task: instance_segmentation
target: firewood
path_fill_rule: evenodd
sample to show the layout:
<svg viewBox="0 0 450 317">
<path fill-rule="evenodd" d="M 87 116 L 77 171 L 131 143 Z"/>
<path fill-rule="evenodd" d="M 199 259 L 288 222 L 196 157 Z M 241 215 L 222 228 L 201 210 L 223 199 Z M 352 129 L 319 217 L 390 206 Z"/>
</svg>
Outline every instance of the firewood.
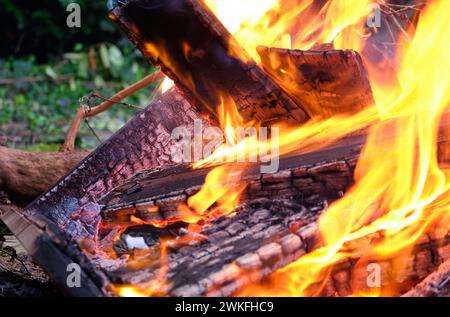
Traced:
<svg viewBox="0 0 450 317">
<path fill-rule="evenodd" d="M 268 276 L 279 268 L 322 246 L 320 231 L 314 221 L 327 203 L 334 200 L 352 185 L 351 177 L 356 163 L 356 158 L 350 149 L 354 149 L 355 144 L 316 153 L 323 160 L 317 163 L 317 156 L 303 155 L 281 161 L 282 170 L 278 174 L 260 176 L 255 169 L 246 175 L 248 186 L 240 201 L 242 208 L 237 209 L 238 215 L 231 219 L 221 218 L 211 223 L 202 234 L 208 242 L 189 244 L 189 254 L 175 250 L 169 254 L 172 263 L 167 277 L 174 286 L 167 291 L 172 295 L 181 296 L 217 295 L 222 296 L 232 295 L 251 280 L 254 282 Z M 106 205 L 102 213 L 104 227 L 137 226 L 136 218 L 152 224 L 179 217 L 178 206 L 186 203 L 201 187 L 203 173 L 180 166 L 137 176 L 105 197 L 101 203 Z M 428 275 L 443 261 L 450 257 L 449 247 L 450 239 L 448 230 L 436 228 L 420 238 L 410 256 L 401 255 L 405 269 L 393 275 L 397 257 L 377 259 L 352 259 L 336 263 L 320 294 L 328 296 L 348 296 L 371 291 L 366 283 L 368 273 L 364 264 L 376 263 L 381 267 L 382 293 L 395 288 L 398 296 Z M 127 270 L 126 265 L 107 274 L 125 284 L 135 281 L 151 281 L 159 268 L 157 260 L 152 267 L 140 270 Z M 226 249 L 234 249 L 231 261 L 219 251 L 208 252 L 218 243 Z M 260 232 L 252 230 L 251 220 L 261 225 L 268 216 L 274 223 L 268 225 Z M 241 242 L 245 237 L 246 253 L 236 253 Z M 379 234 L 361 241 L 369 246 L 371 239 L 380 239 Z M 212 262 L 207 274 L 194 270 L 200 267 L 204 269 Z M 263 241 L 249 239 L 248 235 L 255 237 L 265 237 Z M 286 251 L 276 255 L 270 255 L 279 248 Z M 273 218 L 281 215 L 282 221 L 278 222 Z M 296 212 L 281 211 L 292 207 Z M 276 203 L 271 205 L 273 201 L 281 201 L 282 208 Z M 336 160 L 326 161 L 326 157 L 334 157 Z M 237 272 L 230 274 L 236 270 L 233 263 L 237 263 Z M 195 276 L 194 280 L 187 276 Z"/>
<path fill-rule="evenodd" d="M 0 146 L 0 190 L 5 192 L 14 203 L 20 205 L 25 205 L 50 188 L 59 179 L 88 155 L 89 151 L 75 151 L 68 153 L 29 152 Z"/>
<path fill-rule="evenodd" d="M 366 107 L 374 104 L 368 76 L 361 58 L 357 52 L 350 50 L 307 51 L 271 48 L 259 46 L 258 50 L 265 70 L 272 76 L 278 85 L 288 92 L 295 102 L 300 103 L 309 116 L 325 118 L 340 114 L 354 114 Z"/>
<path fill-rule="evenodd" d="M 279 174 L 260 177 L 256 168 L 248 174 L 248 188 L 243 198 L 243 204 L 237 217 L 216 219 L 201 232 L 210 242 L 192 241 L 193 245 L 174 249 L 168 279 L 174 282 L 168 292 L 173 295 L 228 295 L 237 291 L 251 280 L 258 280 L 320 246 L 320 236 L 314 221 L 329 201 L 338 198 L 351 184 L 352 169 L 355 165 L 360 148 L 364 143 L 364 136 L 354 136 L 324 150 L 304 155 L 295 154 L 281 159 Z M 70 261 L 82 263 L 87 279 L 96 285 L 96 289 L 91 286 L 76 290 L 77 294 L 111 295 L 109 288 L 112 283 L 124 283 L 153 280 L 158 271 L 158 262 L 153 269 L 129 270 L 121 258 L 114 260 L 106 260 L 95 252 L 82 253 L 81 248 L 87 248 L 79 234 L 88 229 L 92 222 L 84 223 L 72 215 L 81 207 L 76 201 L 77 186 L 72 183 L 73 193 L 58 189 L 51 191 L 24 211 L 32 228 L 38 227 L 37 231 L 25 230 L 23 222 L 17 219 L 17 214 L 10 212 L 1 217 L 13 231 L 17 231 L 27 247 L 32 248 L 35 259 L 49 272 L 61 270 L 65 271 L 65 259 L 48 261 L 55 248 Z M 184 169 L 178 170 L 174 167 L 165 167 L 157 171 L 137 175 L 115 191 L 104 189 L 93 201 L 108 205 L 103 211 L 98 210 L 104 220 L 114 220 L 115 215 L 142 217 L 145 221 L 155 217 L 168 218 L 177 216 L 175 206 L 194 193 L 201 185 L 206 173 L 201 170 L 191 171 Z M 91 168 L 102 165 L 96 157 L 110 157 L 102 148 L 92 155 L 92 160 L 83 162 L 80 172 L 95 180 L 96 172 L 88 173 L 85 168 L 96 162 Z M 421 267 L 429 274 L 438 263 L 428 261 L 429 257 L 422 257 L 419 251 L 436 245 L 427 241 L 414 254 L 425 261 Z M 237 280 L 234 260 L 238 266 L 238 273 L 261 263 L 256 273 L 238 275 Z M 253 232 L 241 229 L 251 218 L 255 227 Z M 239 239 L 244 239 L 246 248 L 232 250 Z M 212 251 L 220 241 L 230 244 L 219 248 L 227 253 Z M 53 276 L 55 280 L 64 287 L 66 277 Z M 199 260 L 212 263 L 208 270 L 199 264 Z M 348 268 L 344 262 L 336 274 Z M 103 271 L 95 270 L 96 266 L 104 267 Z M 189 181 L 189 172 L 193 176 L 194 182 Z M 267 219 L 267 226 L 262 226 L 263 219 Z M 417 272 L 413 271 L 412 275 L 405 275 L 406 280 Z M 347 284 L 341 285 L 350 285 L 351 280 L 344 280 Z M 165 191 L 160 184 L 168 185 Z M 72 295 L 75 290 L 67 289 Z M 114 152 L 120 147 L 112 147 Z M 212 254 L 206 259 L 204 254 Z M 71 177 L 78 177 L 76 173 Z M 252 237 L 251 243 L 248 234 Z"/>
<path fill-rule="evenodd" d="M 69 221 L 78 213 L 94 213 L 98 207 L 94 207 L 97 200 L 138 172 L 167 165 L 173 164 L 171 149 L 175 141 L 171 135 L 174 128 L 184 127 L 192 133 L 194 128 L 194 120 L 202 120 L 196 110 L 177 93 L 175 88 L 166 93 L 131 120 L 119 131 L 78 164 L 73 170 L 50 189 L 51 194 L 47 193 L 36 200 L 25 210 L 32 214 L 37 214 L 52 221 L 60 226 L 65 226 L 68 222 L 74 225 L 77 221 Z M 72 229 L 80 230 L 86 234 L 93 234 L 93 232 L 85 232 L 84 227 L 81 223 Z M 95 224 L 91 218 L 88 222 L 91 229 L 95 230 Z M 211 127 L 208 123 L 203 121 L 203 128 Z"/>
<path fill-rule="evenodd" d="M 447 228 L 442 228 L 436 227 L 424 235 L 419 238 L 410 254 L 394 254 L 390 257 L 370 258 L 370 256 L 363 259 L 353 258 L 335 264 L 325 284 L 326 285 L 321 294 L 325 296 L 333 296 L 337 295 L 341 296 L 373 294 L 392 296 L 398 296 L 408 291 L 413 286 L 425 278 L 431 273 L 438 268 L 440 264 L 450 259 L 450 233 Z M 376 265 L 379 269 L 380 278 L 379 285 L 371 285 L 367 283 L 368 278 L 372 271 L 368 269 L 369 265 Z M 383 236 L 380 234 L 374 234 L 359 242 L 359 247 L 364 247 L 362 243 L 366 243 L 367 247 L 370 248 L 371 240 L 376 240 Z"/>
<path fill-rule="evenodd" d="M 450 297 L 450 260 L 448 260 L 439 266 L 439 268 L 411 290 L 403 295 L 405 297 Z"/>
<path fill-rule="evenodd" d="M 215 117 L 216 107 L 221 104 L 221 97 L 232 97 L 244 121 L 256 120 L 263 123 L 277 121 L 286 121 L 305 122 L 308 118 L 301 106 L 297 104 L 273 82 L 251 58 L 206 6 L 198 0 L 179 0 L 167 2 L 162 0 L 138 1 L 126 1 L 125 5 L 117 7 L 111 11 L 111 17 L 124 31 L 135 45 L 153 64 L 160 66 L 162 71 L 172 79 L 185 97 L 203 113 Z"/>
</svg>

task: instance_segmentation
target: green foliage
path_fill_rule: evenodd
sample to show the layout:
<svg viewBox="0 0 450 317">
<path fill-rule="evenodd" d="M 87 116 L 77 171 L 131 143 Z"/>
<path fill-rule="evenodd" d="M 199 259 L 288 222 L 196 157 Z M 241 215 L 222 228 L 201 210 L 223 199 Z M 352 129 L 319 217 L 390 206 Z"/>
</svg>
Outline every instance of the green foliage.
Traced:
<svg viewBox="0 0 450 317">
<path fill-rule="evenodd" d="M 105 97 L 109 97 L 130 84 L 142 78 L 154 70 L 123 36 L 116 25 L 107 18 L 106 0 L 76 0 L 81 8 L 81 28 L 70 28 L 66 26 L 67 5 L 74 0 L 42 0 L 38 1 L 20 0 L 3 0 L 0 12 L 0 27 L 3 35 L 2 48 L 0 52 L 0 81 L 12 80 L 13 84 L 0 83 L 0 143 L 4 143 L 6 139 L 9 146 L 42 150 L 53 150 L 62 142 L 69 124 L 79 106 L 79 99 L 94 91 Z M 105 139 L 135 113 L 136 109 L 129 109 L 116 104 L 112 109 L 88 121 L 101 139 Z M 92 147 L 99 144 L 86 125 L 82 124 L 77 145 L 81 147 Z M 152 91 L 150 87 L 127 99 L 129 103 L 141 106 L 147 105 L 152 97 Z"/>
<path fill-rule="evenodd" d="M 72 52 L 63 55 L 62 59 L 53 59 L 49 64 L 38 64 L 33 56 L 28 58 L 0 60 L 0 79 L 14 79 L 14 85 L 0 85 L 0 133 L 8 136 L 9 145 L 17 147 L 30 147 L 39 150 L 55 150 L 55 144 L 61 144 L 69 124 L 79 106 L 79 99 L 93 91 L 107 98 L 132 83 L 142 78 L 154 70 L 127 41 L 121 41 L 118 46 L 111 43 L 102 43 L 88 47 L 78 44 Z M 112 109 L 90 120 L 90 124 L 103 139 L 107 137 L 133 115 L 137 111 L 116 104 Z M 148 105 L 152 96 L 154 85 L 130 97 L 125 101 L 142 107 Z M 84 148 L 94 146 L 98 143 L 86 125 L 82 125 L 78 145 Z M 43 77 L 47 80 L 32 81 Z"/>
<path fill-rule="evenodd" d="M 67 28 L 66 20 L 68 13 L 66 9 L 68 4 L 76 1 L 70 0 L 42 0 L 38 1 L 22 0 L 3 0 L 0 12 L 0 27 L 2 31 L 2 48 L 0 52 L 0 57 L 6 58 L 10 56 L 21 57 L 32 54 L 37 57 L 38 61 L 43 62 L 52 56 L 59 56 L 64 52 L 73 50 L 76 43 L 83 43 L 86 47 L 102 42 L 116 42 L 121 38 L 121 34 L 117 27 L 107 17 L 106 0 L 100 1 L 76 0 L 81 8 L 81 28 Z"/>
</svg>

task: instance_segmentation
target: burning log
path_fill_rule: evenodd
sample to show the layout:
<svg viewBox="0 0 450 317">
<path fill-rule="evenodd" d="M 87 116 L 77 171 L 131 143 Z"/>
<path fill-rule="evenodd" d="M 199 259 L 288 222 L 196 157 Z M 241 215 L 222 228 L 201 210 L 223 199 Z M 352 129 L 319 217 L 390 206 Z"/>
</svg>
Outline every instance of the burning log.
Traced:
<svg viewBox="0 0 450 317">
<path fill-rule="evenodd" d="M 230 96 L 234 101 L 240 114 L 246 122 L 253 120 L 263 123 L 279 121 L 305 122 L 308 118 L 301 106 L 297 104 L 276 85 L 238 44 L 220 22 L 202 2 L 195 0 L 183 0 L 169 1 L 160 0 L 144 1 L 126 1 L 125 5 L 116 7 L 111 13 L 112 18 L 125 32 L 132 41 L 151 62 L 161 67 L 162 71 L 171 78 L 189 101 L 197 107 L 199 111 L 209 116 L 216 113 L 215 107 L 221 104 L 221 98 Z"/>
<path fill-rule="evenodd" d="M 431 274 L 425 279 L 411 290 L 403 295 L 406 297 L 450 297 L 450 260 L 448 260 L 440 265 L 437 271 Z"/>
<path fill-rule="evenodd" d="M 52 276 L 65 287 L 65 265 L 74 261 L 83 265 L 83 278 L 90 282 L 81 290 L 66 289 L 73 295 L 112 295 L 113 288 L 120 293 L 129 283 L 144 286 L 155 280 L 161 272 L 165 273 L 164 280 L 169 283 L 160 286 L 159 294 L 186 295 L 228 295 L 236 292 L 248 283 L 257 281 L 320 246 L 320 237 L 315 221 L 329 201 L 338 198 L 351 184 L 351 177 L 357 158 L 358 147 L 364 143 L 363 138 L 355 136 L 327 150 L 299 156 L 284 157 L 280 163 L 281 170 L 278 174 L 261 177 L 255 168 L 247 174 L 248 187 L 241 206 L 236 210 L 237 216 L 230 218 L 222 217 L 210 223 L 199 234 L 202 238 L 193 240 L 191 233 L 178 234 L 173 246 L 168 246 L 167 262 L 161 261 L 158 238 L 143 251 L 122 249 L 117 259 L 107 260 L 97 248 L 108 248 L 114 245 L 115 237 L 124 231 L 107 231 L 116 224 L 124 225 L 131 224 L 128 234 L 146 237 L 142 224 L 177 218 L 177 205 L 184 202 L 198 190 L 206 174 L 206 170 L 189 171 L 182 167 L 170 167 L 148 173 L 139 174 L 103 198 L 99 203 L 107 205 L 102 212 L 103 226 L 110 235 L 101 232 L 98 246 L 86 244 L 83 239 L 79 240 L 70 226 L 55 226 L 64 214 L 44 221 L 30 209 L 24 214 L 35 223 L 42 223 L 36 230 L 27 229 L 23 217 L 18 220 L 15 213 L 9 212 L 1 217 L 15 232 L 22 232 L 19 236 L 26 246 L 34 245 L 32 254 L 48 271 L 61 272 Z M 414 269 L 402 278 L 417 281 L 433 270 L 447 255 L 445 244 L 437 245 L 434 239 L 420 242 L 410 263 L 415 263 Z M 336 266 L 336 271 L 327 290 L 329 295 L 350 294 L 353 280 L 340 278 L 355 267 L 346 262 Z M 70 212 L 75 209 L 56 205 L 61 213 Z M 183 235 L 191 235 L 189 239 L 177 246 L 176 240 L 183 241 Z M 154 229 L 150 229 L 151 240 L 155 239 Z M 54 259 L 54 252 L 61 255 L 58 261 Z M 143 261 L 136 269 L 132 264 Z M 441 254 L 439 259 L 428 255 Z M 65 221 L 76 222 L 76 217 Z M 129 258 L 137 261 L 130 265 Z M 81 243 L 74 243 L 73 237 Z M 103 270 L 95 270 L 96 265 Z M 58 237 L 58 242 L 51 237 Z"/>
<path fill-rule="evenodd" d="M 354 114 L 366 107 L 374 104 L 370 85 L 367 73 L 360 56 L 357 52 L 351 50 L 305 51 L 259 47 L 258 49 L 264 68 L 274 79 L 278 85 L 286 91 L 296 103 L 302 104 L 310 117 L 318 117 L 325 118 L 340 114 Z"/>
<path fill-rule="evenodd" d="M 9 207 L 2 207 L 2 219 L 15 234 L 35 260 L 50 273 L 53 279 L 67 292 L 73 295 L 93 296 L 104 295 L 111 295 L 113 278 L 106 276 L 104 272 L 95 270 L 96 265 L 103 267 L 106 272 L 114 268 L 118 269 L 123 260 L 107 260 L 95 251 L 96 246 L 92 245 L 96 227 L 96 217 L 101 211 L 101 207 L 95 204 L 94 197 L 106 197 L 99 202 L 106 203 L 110 196 L 106 196 L 107 189 L 95 196 L 91 196 L 92 192 L 84 190 L 83 183 L 95 182 L 98 176 L 95 172 L 89 172 L 94 168 L 102 169 L 106 165 L 105 158 L 118 160 L 122 158 L 112 157 L 117 154 L 118 147 L 113 146 L 117 143 L 123 146 L 123 136 L 134 127 L 140 127 L 140 122 L 145 118 L 138 116 L 120 131 L 110 141 L 111 147 L 107 148 L 110 152 L 101 147 L 93 153 L 70 174 L 57 185 L 56 190 L 52 190 L 29 206 L 22 213 L 25 217 L 20 216 L 20 212 Z M 285 170 L 298 165 L 299 160 L 307 164 L 322 161 L 327 157 L 332 161 L 339 155 L 343 157 L 354 153 L 355 142 L 350 145 L 344 142 L 344 146 L 332 148 L 327 152 L 309 154 L 301 158 L 297 157 L 286 158 L 280 164 Z M 171 175 L 175 170 L 168 168 L 152 173 L 154 181 L 162 176 L 174 178 L 174 190 L 171 198 L 170 193 L 157 202 L 162 211 L 167 210 L 174 214 L 174 195 L 183 184 L 176 175 Z M 66 266 L 73 262 L 78 263 L 82 266 L 83 289 L 71 289 L 66 287 Z M 281 176 L 274 179 L 265 179 L 262 184 L 267 191 L 271 190 L 273 195 L 280 195 L 280 183 L 275 184 L 285 177 Z M 144 220 L 152 219 L 149 208 L 144 203 L 137 207 L 141 209 L 141 214 L 135 213 Z M 311 212 L 317 212 L 317 207 L 322 205 L 321 199 L 317 198 L 308 200 L 312 207 Z M 109 222 L 107 214 L 115 214 L 110 210 L 117 207 L 112 205 L 103 211 L 105 223 Z M 164 192 L 162 186 L 153 184 L 146 187 L 153 190 Z M 292 173 L 293 177 L 304 175 L 305 166 Z M 310 173 L 319 173 L 327 170 L 326 163 L 323 167 L 312 169 Z M 122 159 L 121 164 L 126 168 L 131 168 L 132 164 Z M 197 181 L 200 186 L 206 174 L 204 170 Z M 200 187 L 193 185 L 186 193 L 193 193 Z M 91 194 L 81 199 L 76 198 L 80 193 Z M 259 174 L 255 171 L 254 178 L 255 184 L 259 179 Z M 298 197 L 305 200 L 306 194 L 299 193 Z M 304 210 L 301 208 L 297 210 L 291 210 L 292 214 Z M 148 108 L 144 113 L 151 109 L 158 111 L 157 103 L 155 108 Z M 99 245 L 107 244 L 103 237 Z M 71 187 L 66 187 L 74 178 Z M 251 198 L 251 188 L 251 184 L 248 191 Z M 80 205 L 85 214 L 80 213 Z M 250 208 L 248 215 L 254 214 Z M 154 198 L 149 197 L 147 204 Z M 132 132 L 137 135 L 140 130 Z M 136 190 L 130 189 L 129 194 Z M 188 188 L 189 183 L 183 183 Z M 159 215 L 158 211 L 152 215 Z M 255 243 L 254 247 L 261 247 Z M 165 217 L 170 217 L 168 212 Z M 114 176 L 106 176 L 107 179 Z M 278 234 L 274 228 L 274 234 Z"/>
<path fill-rule="evenodd" d="M 276 174 L 259 177 L 257 173 L 247 175 L 248 187 L 242 198 L 241 207 L 236 210 L 237 215 L 232 218 L 221 218 L 209 224 L 201 234 L 207 241 L 191 241 L 187 245 L 169 252 L 169 268 L 160 267 L 160 259 L 154 260 L 154 265 L 135 270 L 122 266 L 108 275 L 119 285 L 138 284 L 144 287 L 157 277 L 160 270 L 164 270 L 167 284 L 161 285 L 161 293 L 177 296 L 227 296 L 236 293 L 245 295 L 245 285 L 261 280 L 277 270 L 321 246 L 321 235 L 315 221 L 329 201 L 336 199 L 352 184 L 351 177 L 357 159 L 349 152 L 350 146 L 341 150 L 342 158 L 336 161 L 309 163 L 314 161 L 314 156 L 302 155 L 301 160 L 305 165 L 292 168 L 293 160 L 282 161 L 283 170 Z M 103 216 L 105 226 L 134 226 L 144 223 L 158 223 L 179 218 L 177 207 L 187 202 L 198 190 L 202 182 L 199 178 L 202 173 L 195 171 L 188 172 L 181 167 L 174 173 L 163 173 L 139 176 L 104 198 L 102 203 L 106 205 Z M 377 289 L 380 293 L 393 292 L 400 295 L 433 271 L 441 263 L 450 257 L 449 247 L 450 237 L 448 230 L 437 228 L 419 240 L 411 255 L 398 257 L 404 266 L 401 272 L 396 271 L 399 260 L 394 257 L 383 259 L 351 259 L 335 264 L 323 290 L 316 284 L 323 296 L 346 296 L 371 291 L 366 284 L 368 273 L 364 264 L 375 263 L 381 267 L 381 289 Z M 372 239 L 381 239 L 379 235 L 367 239 L 364 244 L 359 243 L 357 247 L 370 247 Z M 334 148 L 319 154 L 322 158 L 337 152 Z M 233 254 L 228 257 L 217 249 L 218 245 Z M 161 190 L 159 184 L 165 184 L 169 190 Z M 135 233 L 141 234 L 142 230 L 137 227 Z M 246 253 L 240 250 L 243 243 Z M 267 197 L 275 198 L 275 203 Z M 242 286 L 244 291 L 238 292 Z M 250 237 L 257 238 L 254 242 Z"/>
<path fill-rule="evenodd" d="M 98 174 L 89 170 L 94 168 L 101 169 L 109 164 L 105 159 L 114 160 L 128 170 L 136 163 L 140 163 L 139 158 L 131 159 L 128 155 L 115 157 L 129 132 L 140 136 L 142 123 L 148 115 L 135 118 L 109 141 L 110 147 L 97 150 L 58 185 L 58 190 L 50 191 L 22 212 L 27 218 L 20 217 L 17 212 L 10 211 L 3 214 L 2 219 L 17 235 L 29 252 L 49 272 L 53 273 L 53 279 L 65 288 L 66 264 L 74 262 L 82 265 L 86 288 L 65 290 L 71 294 L 89 296 L 112 295 L 115 283 L 117 292 L 129 283 L 150 282 L 158 276 L 158 272 L 167 272 L 164 278 L 171 282 L 171 287 L 161 285 L 160 292 L 176 295 L 201 294 L 224 295 L 233 293 L 249 282 L 249 276 L 242 273 L 242 268 L 249 268 L 259 263 L 253 253 L 264 258 L 262 266 L 250 275 L 250 281 L 257 281 L 316 248 L 320 237 L 314 223 L 323 208 L 331 201 L 341 196 L 352 183 L 352 177 L 358 154 L 364 142 L 364 136 L 352 136 L 327 149 L 308 154 L 286 156 L 280 160 L 280 173 L 261 177 L 258 168 L 250 168 L 246 176 L 247 188 L 242 197 L 242 204 L 235 217 L 217 219 L 206 226 L 198 240 L 191 232 L 175 235 L 181 244 L 169 247 L 174 249 L 168 254 L 169 272 L 165 267 L 161 270 L 158 236 L 153 225 L 166 222 L 177 224 L 179 211 L 177 207 L 198 191 L 209 169 L 190 170 L 185 167 L 166 167 L 138 174 L 130 180 L 131 170 L 116 184 L 125 183 L 114 191 L 105 187 L 95 195 L 92 191 L 83 189 L 83 183 L 95 184 Z M 124 233 L 145 236 L 145 228 L 150 229 L 149 238 L 155 241 L 142 251 L 120 251 L 117 259 L 104 256 L 114 247 L 117 236 Z M 224 254 L 216 250 L 220 242 L 229 243 L 228 247 L 242 244 L 248 247 Z M 188 270 L 187 265 L 192 262 L 191 269 L 202 261 L 211 262 L 211 268 L 197 273 Z M 180 98 L 179 105 L 171 104 L 171 110 L 187 103 L 173 92 L 160 101 L 166 107 L 173 98 Z M 134 259 L 143 259 L 140 269 L 130 269 L 127 264 L 130 256 Z M 206 278 L 202 287 L 192 286 L 195 281 L 185 278 L 192 275 L 201 280 Z M 101 224 L 97 244 L 93 240 L 97 223 Z M 161 111 L 157 103 L 143 112 L 147 115 L 150 108 L 157 113 Z M 174 230 L 182 232 L 186 225 L 180 222 Z M 79 180 L 64 189 L 72 177 Z M 218 226 L 223 221 L 227 221 L 231 228 Z M 443 134 L 439 143 L 445 145 L 447 139 Z M 251 232 L 249 228 L 265 221 L 266 225 L 261 224 Z M 211 274 L 214 281 L 209 283 L 209 277 L 198 274 Z M 112 179 L 114 174 L 110 170 L 105 179 Z M 83 200 L 77 200 L 78 193 L 85 193 Z M 298 239 L 290 234 L 298 235 L 302 243 L 299 248 Z M 250 243 L 248 231 L 256 240 Z M 280 202 L 275 202 L 267 197 L 276 197 Z M 433 266 L 424 266 L 430 273 Z M 84 209 L 84 215 L 79 213 L 80 207 Z M 202 258 L 201 254 L 209 254 L 208 258 Z M 291 249 L 290 244 L 295 245 L 295 250 Z M 196 252 L 196 258 L 189 257 Z"/>
<path fill-rule="evenodd" d="M 333 200 L 341 196 L 346 189 L 352 184 L 352 175 L 357 159 L 357 154 L 363 142 L 361 137 L 355 137 L 350 141 L 316 153 L 297 155 L 282 158 L 280 162 L 280 169 L 279 173 L 261 175 L 258 166 L 250 167 L 242 181 L 247 183 L 246 189 L 243 195 L 243 201 L 259 198 L 269 197 L 296 197 L 300 201 L 314 195 L 319 195 L 324 199 Z M 179 165 L 162 169 L 158 171 L 145 172 L 137 175 L 101 199 L 100 203 L 105 206 L 103 213 L 105 221 L 113 221 L 118 217 L 132 216 L 153 217 L 158 216 L 160 220 L 164 219 L 175 218 L 178 213 L 177 206 L 183 204 L 199 190 L 211 168 L 193 170 L 188 166 Z"/>
<path fill-rule="evenodd" d="M 218 114 L 214 108 L 223 101 L 224 93 L 233 97 L 239 111 L 247 122 L 255 118 L 262 123 L 278 120 L 303 122 L 307 116 L 300 107 L 250 60 L 223 27 L 203 5 L 194 0 L 144 1 L 134 0 L 114 9 L 113 16 L 149 59 L 158 64 L 171 76 L 192 104 L 196 106 L 195 111 L 181 96 L 171 93 L 161 98 L 160 107 L 156 104 L 142 113 L 85 160 L 51 190 L 28 207 L 21 216 L 13 210 L 7 210 L 1 217 L 30 252 L 66 291 L 74 295 L 220 295 L 236 294 L 249 283 L 271 280 L 267 276 L 281 268 L 290 269 L 322 248 L 323 221 L 316 222 L 323 210 L 342 212 L 337 215 L 331 213 L 331 226 L 338 227 L 336 221 L 346 210 L 327 208 L 328 204 L 344 194 L 352 184 L 354 169 L 364 137 L 356 135 L 342 140 L 333 146 L 311 154 L 294 153 L 281 159 L 279 174 L 261 175 L 257 165 L 249 164 L 238 173 L 243 179 L 236 183 L 236 173 L 218 174 L 234 186 L 244 190 L 236 209 L 234 199 L 223 214 L 218 198 L 199 211 L 189 203 L 203 191 L 214 197 L 216 187 L 198 189 L 203 182 L 207 183 L 210 169 L 191 170 L 185 166 L 173 166 L 167 152 L 170 144 L 169 129 L 184 124 L 191 127 L 199 112 L 209 115 Z M 337 243 L 347 241 L 333 259 L 332 269 L 327 268 L 326 276 L 313 279 L 312 290 L 315 294 L 347 296 L 370 290 L 364 265 L 376 260 L 385 278 L 379 292 L 394 289 L 399 295 L 419 282 L 450 256 L 448 228 L 433 219 L 425 219 L 427 227 L 412 228 L 420 233 L 427 228 L 426 235 L 414 240 L 416 245 L 396 258 L 392 251 L 389 256 L 372 258 L 372 253 L 397 226 L 380 226 L 378 222 L 384 220 L 383 200 L 390 200 L 384 190 L 360 210 L 367 212 L 349 225 L 368 230 L 336 239 Z M 82 266 L 82 288 L 70 289 L 66 284 L 67 265 L 74 262 Z M 386 123 L 375 141 L 397 141 L 396 136 L 388 135 L 390 126 Z M 364 153 L 364 160 L 379 150 L 370 141 Z M 363 83 L 357 96 L 363 99 L 368 96 L 368 86 Z M 446 137 L 439 140 L 439 155 L 445 152 Z M 275 78 L 278 70 L 274 65 L 265 64 Z M 406 142 L 411 153 L 407 158 L 413 158 L 413 143 Z M 389 178 L 390 166 L 382 164 L 385 173 Z M 303 56 L 296 61 L 305 71 Z M 387 142 L 387 147 L 397 153 L 399 149 Z M 323 76 L 310 76 L 312 81 L 323 80 Z M 192 115 L 184 117 L 175 115 L 187 111 Z M 439 157 L 442 164 L 448 163 L 448 157 Z M 397 270 L 397 261 L 402 261 L 402 270 Z M 354 67 L 360 67 L 354 55 Z M 435 155 L 430 147 L 429 159 Z M 397 207 L 387 204 L 388 211 Z M 335 241 L 326 236 L 327 244 Z M 302 76 L 311 75 L 310 68 Z M 213 178 L 214 185 L 222 183 Z M 394 116 L 394 129 L 398 118 Z"/>
<path fill-rule="evenodd" d="M 384 258 L 377 257 L 355 258 L 350 258 L 333 265 L 332 269 L 325 281 L 320 281 L 316 284 L 311 286 L 311 294 L 326 296 L 345 296 L 369 294 L 375 294 L 383 296 L 397 296 L 406 292 L 413 286 L 433 272 L 444 262 L 450 259 L 450 233 L 447 228 L 436 227 L 418 240 L 410 254 L 399 254 Z M 364 238 L 364 242 L 358 241 L 353 241 L 346 247 L 351 247 L 352 243 L 360 248 L 370 248 L 372 241 L 383 238 L 381 233 Z M 308 232 L 313 245 L 310 250 L 321 247 L 321 238 L 317 228 L 314 224 Z M 371 272 L 370 268 L 375 266 L 380 279 L 372 285 L 369 281 Z"/>
<path fill-rule="evenodd" d="M 171 147 L 175 141 L 171 136 L 172 130 L 177 127 L 183 126 L 192 131 L 194 120 L 200 120 L 198 113 L 173 89 L 166 93 L 134 118 L 123 128 L 80 163 L 65 177 L 56 185 L 47 194 L 42 196 L 29 206 L 27 210 L 31 213 L 50 220 L 61 226 L 65 226 L 68 221 L 77 214 L 85 214 L 88 218 L 92 217 L 96 218 L 95 214 L 100 207 L 96 207 L 94 202 L 137 172 L 144 170 L 172 164 Z M 72 229 L 85 231 L 82 224 L 79 228 L 76 224 Z M 82 235 L 95 234 L 91 231 Z M 204 122 L 205 127 L 210 126 Z"/>
</svg>

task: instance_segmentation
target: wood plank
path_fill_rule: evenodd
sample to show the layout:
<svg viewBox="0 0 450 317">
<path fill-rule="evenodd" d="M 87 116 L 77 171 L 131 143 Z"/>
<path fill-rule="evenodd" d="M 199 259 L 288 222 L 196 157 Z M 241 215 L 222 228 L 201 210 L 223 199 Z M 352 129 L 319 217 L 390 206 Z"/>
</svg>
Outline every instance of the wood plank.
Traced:
<svg viewBox="0 0 450 317">
<path fill-rule="evenodd" d="M 279 86 L 283 88 L 296 102 L 301 104 L 309 116 L 326 118 L 341 114 L 353 114 L 369 106 L 374 104 L 372 93 L 366 70 L 358 53 L 352 50 L 339 50 L 309 51 L 269 48 L 260 46 L 258 50 L 265 70 L 269 73 Z"/>
</svg>

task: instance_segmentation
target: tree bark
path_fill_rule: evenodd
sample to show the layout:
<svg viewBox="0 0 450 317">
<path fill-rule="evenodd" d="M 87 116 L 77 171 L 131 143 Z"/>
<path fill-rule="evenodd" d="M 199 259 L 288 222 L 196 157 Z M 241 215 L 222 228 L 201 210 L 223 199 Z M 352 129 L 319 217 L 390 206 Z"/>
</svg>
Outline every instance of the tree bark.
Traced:
<svg viewBox="0 0 450 317">
<path fill-rule="evenodd" d="M 15 204 L 24 205 L 28 203 L 46 190 L 84 158 L 90 152 L 86 151 L 77 151 L 66 153 L 29 152 L 0 146 L 0 190 L 7 194 L 9 199 L 11 199 Z"/>
</svg>

